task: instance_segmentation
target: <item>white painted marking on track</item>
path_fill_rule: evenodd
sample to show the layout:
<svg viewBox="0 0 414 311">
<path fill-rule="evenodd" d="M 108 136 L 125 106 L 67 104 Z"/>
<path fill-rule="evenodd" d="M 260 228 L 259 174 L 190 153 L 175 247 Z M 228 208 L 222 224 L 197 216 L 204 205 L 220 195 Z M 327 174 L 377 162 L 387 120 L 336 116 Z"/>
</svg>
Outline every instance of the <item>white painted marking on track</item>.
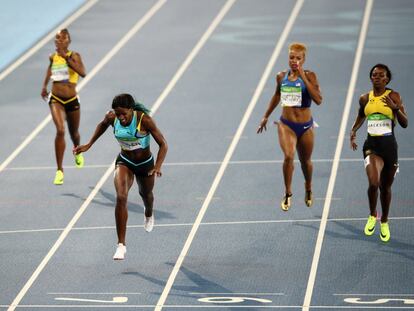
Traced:
<svg viewBox="0 0 414 311">
<path fill-rule="evenodd" d="M 228 149 L 210 189 L 191 230 L 182 250 L 176 262 L 159 299 L 156 307 L 153 311 L 160 311 L 163 307 L 177 275 L 190 247 L 207 209 L 225 171 L 246 125 L 251 114 L 264 88 L 265 84 L 269 77 L 275 62 L 278 57 L 296 18 L 303 4 L 303 0 L 297 0 L 293 10 L 279 39 L 261 78 L 245 113 L 242 119 L 234 137 Z M 218 23 L 222 19 L 229 9 L 234 4 L 235 0 L 228 0 L 222 10 L 222 16 L 219 18 Z"/>
<path fill-rule="evenodd" d="M 235 292 L 195 292 L 191 292 L 188 294 L 193 295 L 256 295 L 273 296 L 273 295 L 277 296 L 281 296 L 286 295 L 283 293 L 269 293 L 251 292 L 248 293 L 244 292 L 239 293 Z"/>
<path fill-rule="evenodd" d="M 344 301 L 345 302 L 353 304 L 361 304 L 380 305 L 385 304 L 389 302 L 403 302 L 403 304 L 414 304 L 414 299 L 398 298 L 380 298 L 375 300 L 369 301 L 360 300 L 362 299 L 359 297 L 348 297 L 350 298 L 345 298 Z"/>
<path fill-rule="evenodd" d="M 128 297 L 120 296 L 115 296 L 117 297 L 113 297 L 112 300 L 99 300 L 91 299 L 77 298 L 59 297 L 54 298 L 55 300 L 62 301 L 69 301 L 86 302 L 105 303 L 125 303 L 128 301 Z"/>
<path fill-rule="evenodd" d="M 309 311 L 313 290 L 315 283 L 316 275 L 324 237 L 331 203 L 331 200 L 335 184 L 339 165 L 339 161 L 341 154 L 344 142 L 345 133 L 356 84 L 362 55 L 368 29 L 370 16 L 374 0 L 367 0 L 360 33 L 349 86 L 339 132 L 338 141 L 336 147 L 331 173 L 328 184 L 326 199 L 323 209 L 320 227 L 318 233 L 316 244 L 306 291 L 304 299 L 302 311 Z"/>
<path fill-rule="evenodd" d="M 387 293 L 379 294 L 367 294 L 357 293 L 353 293 L 341 294 L 335 293 L 332 295 L 337 296 L 383 296 L 390 296 L 407 297 L 413 297 L 414 299 L 414 294 L 395 294 L 397 293 L 391 294 Z"/>
<path fill-rule="evenodd" d="M 20 302 L 46 265 L 63 242 L 66 237 L 92 200 L 96 195 L 107 179 L 112 173 L 114 166 L 114 162 L 106 171 L 88 197 L 82 205 L 61 234 L 58 239 L 31 276 L 10 305 L 7 311 L 14 311 Z M 84 86 L 95 75 L 128 41 L 132 36 L 138 32 L 161 7 L 165 4 L 166 0 L 160 0 L 155 3 L 137 23 L 133 27 L 108 53 L 94 68 L 90 74 L 83 80 L 80 86 Z M 10 156 L 0 167 L 0 172 L 9 163 L 6 161 L 11 161 Z M 43 123 L 48 119 L 51 119 L 50 114 Z M 23 149 L 21 144 L 19 148 Z M 26 144 L 30 143 L 28 140 Z M 14 155 L 17 156 L 18 152 Z"/>
<path fill-rule="evenodd" d="M 209 297 L 199 298 L 198 301 L 206 303 L 224 304 L 228 304 L 232 303 L 233 304 L 238 303 L 242 303 L 246 301 L 254 301 L 262 303 L 270 303 L 273 301 L 272 300 L 260 298 L 247 297 L 243 297 L 223 296 L 224 297 L 218 296 L 220 297 Z"/>
<path fill-rule="evenodd" d="M 282 224 L 289 223 L 318 222 L 322 221 L 319 219 L 289 219 L 285 220 L 254 220 L 250 221 L 214 222 L 207 222 L 199 224 L 205 226 L 224 225 L 228 225 L 269 224 L 273 224 L 278 223 Z M 38 233 L 45 232 L 50 232 L 63 231 L 65 228 L 50 228 L 48 229 L 36 229 L 14 230 L 6 230 L 0 231 L 0 234 Z M 78 230 L 111 230 L 115 229 L 115 226 L 95 226 L 91 227 L 75 227 L 71 229 L 75 231 Z M 326 220 L 329 222 L 337 222 L 360 221 L 366 221 L 366 217 L 362 218 L 335 218 Z M 173 227 L 192 226 L 194 223 L 172 223 L 170 224 L 159 224 L 153 225 L 156 227 Z M 414 216 L 410 216 L 408 217 L 389 217 L 390 220 L 414 220 Z M 142 228 L 144 225 L 128 225 L 127 228 Z"/>
<path fill-rule="evenodd" d="M 48 295 L 140 295 L 143 293 L 135 292 L 123 292 L 122 293 L 116 292 L 105 292 L 107 293 L 99 292 L 49 292 Z"/>
<path fill-rule="evenodd" d="M 196 161 L 194 162 L 176 162 L 164 163 L 163 166 L 197 166 L 218 165 L 222 163 L 218 161 L 212 161 L 200 162 Z M 242 160 L 238 161 L 229 161 L 229 165 L 239 165 L 262 164 L 268 164 L 283 163 L 283 160 Z M 33 166 L 29 167 L 12 167 L 6 168 L 3 170 L 8 171 L 35 170 L 56 170 L 56 166 Z M 356 162 L 361 163 L 365 160 L 357 158 L 343 158 L 338 161 L 343 162 Z M 83 167 L 87 169 L 100 168 L 107 168 L 109 164 L 87 165 Z M 312 159 L 312 162 L 324 163 L 325 162 L 333 162 L 335 159 Z M 399 162 L 406 161 L 414 161 L 414 158 L 399 158 L 398 160 Z M 65 169 L 79 169 L 75 166 L 65 166 Z M 294 160 L 295 163 L 299 163 L 299 160 Z"/>
</svg>

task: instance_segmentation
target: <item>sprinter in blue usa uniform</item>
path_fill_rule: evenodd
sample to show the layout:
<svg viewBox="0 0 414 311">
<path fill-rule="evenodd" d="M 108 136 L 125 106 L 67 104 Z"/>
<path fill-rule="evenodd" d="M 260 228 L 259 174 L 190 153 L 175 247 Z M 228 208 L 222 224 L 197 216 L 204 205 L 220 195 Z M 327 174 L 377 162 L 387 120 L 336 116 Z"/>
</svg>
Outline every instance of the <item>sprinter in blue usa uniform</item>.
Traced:
<svg viewBox="0 0 414 311">
<path fill-rule="evenodd" d="M 280 102 L 283 110 L 279 121 L 277 122 L 279 141 L 280 146 L 284 154 L 283 172 L 285 188 L 285 194 L 280 204 L 282 211 L 288 211 L 291 206 L 291 200 L 293 193 L 291 186 L 294 167 L 294 159 L 295 151 L 297 151 L 305 181 L 305 204 L 309 207 L 313 204 L 312 187 L 312 176 L 313 168 L 311 159 L 314 143 L 314 135 L 313 131 L 314 123 L 310 107 L 313 100 L 319 106 L 322 102 L 322 96 L 318 81 L 317 76 L 314 72 L 303 68 L 306 57 L 307 47 L 301 43 L 293 43 L 289 45 L 289 69 L 278 73 L 276 79 L 276 90 L 270 101 L 256 133 L 261 133 L 266 127 L 269 116 Z"/>
</svg>

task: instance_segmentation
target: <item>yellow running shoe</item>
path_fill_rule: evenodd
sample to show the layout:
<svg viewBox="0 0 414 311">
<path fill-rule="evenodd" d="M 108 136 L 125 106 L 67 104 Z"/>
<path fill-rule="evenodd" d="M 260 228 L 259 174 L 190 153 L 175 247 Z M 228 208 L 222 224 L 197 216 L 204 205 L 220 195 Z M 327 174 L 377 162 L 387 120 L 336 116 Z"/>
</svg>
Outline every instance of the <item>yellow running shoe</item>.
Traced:
<svg viewBox="0 0 414 311">
<path fill-rule="evenodd" d="M 56 185 L 62 185 L 64 181 L 64 176 L 63 171 L 59 170 L 57 170 L 56 173 L 54 181 L 55 186 Z"/>
<path fill-rule="evenodd" d="M 370 236 L 374 233 L 376 224 L 376 217 L 370 215 L 368 218 L 367 223 L 366 223 L 364 231 L 365 235 Z"/>
<path fill-rule="evenodd" d="M 383 242 L 388 242 L 390 239 L 390 233 L 389 226 L 387 222 L 383 223 L 381 221 L 380 230 L 380 237 Z"/>
<path fill-rule="evenodd" d="M 313 191 L 309 190 L 305 192 L 305 203 L 307 207 L 311 207 L 313 203 L 313 197 L 312 192 Z"/>
<path fill-rule="evenodd" d="M 78 153 L 80 154 L 75 155 L 75 163 L 77 168 L 82 168 L 84 165 L 84 158 L 82 154 L 83 153 Z"/>
<path fill-rule="evenodd" d="M 291 205 L 291 200 L 292 194 L 285 194 L 285 195 L 282 201 L 281 202 L 281 209 L 284 211 L 288 211 Z"/>
</svg>

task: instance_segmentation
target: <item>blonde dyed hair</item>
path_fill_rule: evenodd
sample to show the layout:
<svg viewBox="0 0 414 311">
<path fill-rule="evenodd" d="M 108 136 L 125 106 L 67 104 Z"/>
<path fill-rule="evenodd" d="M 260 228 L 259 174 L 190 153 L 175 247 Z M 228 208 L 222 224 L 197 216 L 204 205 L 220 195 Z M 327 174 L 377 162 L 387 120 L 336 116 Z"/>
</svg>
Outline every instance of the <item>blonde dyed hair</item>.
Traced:
<svg viewBox="0 0 414 311">
<path fill-rule="evenodd" d="M 295 50 L 293 51 L 303 52 L 304 55 L 306 55 L 307 49 L 306 45 L 302 43 L 298 42 L 294 42 L 289 45 L 289 51 Z"/>
</svg>

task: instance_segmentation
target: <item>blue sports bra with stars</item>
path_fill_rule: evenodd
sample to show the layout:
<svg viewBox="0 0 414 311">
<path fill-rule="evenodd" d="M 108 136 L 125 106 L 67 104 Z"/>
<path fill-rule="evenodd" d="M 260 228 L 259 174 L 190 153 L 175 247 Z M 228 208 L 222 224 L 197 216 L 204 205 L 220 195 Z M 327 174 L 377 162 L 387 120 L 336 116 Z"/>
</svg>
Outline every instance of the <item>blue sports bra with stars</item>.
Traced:
<svg viewBox="0 0 414 311">
<path fill-rule="evenodd" d="M 114 123 L 114 135 L 118 142 L 121 147 L 121 149 L 131 151 L 131 150 L 144 149 L 150 146 L 150 138 L 149 133 L 142 133 L 140 129 L 142 120 L 144 113 L 142 113 L 138 122 L 137 111 L 134 111 L 132 120 L 130 124 L 126 126 L 122 126 L 118 118 L 115 118 Z"/>
<path fill-rule="evenodd" d="M 300 77 L 294 81 L 290 81 L 288 78 L 290 71 L 287 71 L 281 83 L 280 92 L 281 90 L 281 97 L 280 99 L 282 107 L 305 108 L 311 107 L 311 98 L 304 82 Z"/>
</svg>

